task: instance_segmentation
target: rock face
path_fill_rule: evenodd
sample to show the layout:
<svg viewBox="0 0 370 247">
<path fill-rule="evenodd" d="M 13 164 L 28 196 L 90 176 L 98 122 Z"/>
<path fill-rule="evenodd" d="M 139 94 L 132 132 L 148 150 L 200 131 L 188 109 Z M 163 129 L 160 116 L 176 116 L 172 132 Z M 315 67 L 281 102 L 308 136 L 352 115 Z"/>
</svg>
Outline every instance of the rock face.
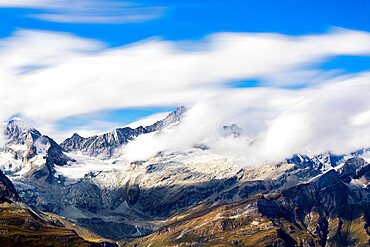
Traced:
<svg viewBox="0 0 370 247">
<path fill-rule="evenodd" d="M 329 171 L 310 182 L 297 185 L 273 194 L 256 195 L 246 200 L 213 208 L 203 205 L 194 208 L 182 214 L 172 217 L 166 225 L 147 237 L 136 239 L 131 242 L 125 242 L 123 246 L 146 246 L 159 244 L 165 246 L 173 245 L 186 246 L 212 246 L 216 244 L 226 246 L 369 246 L 370 242 L 369 212 L 370 206 L 370 192 L 366 184 L 358 185 L 352 181 L 367 178 L 370 171 L 368 164 L 361 158 L 350 159 L 339 169 Z"/>
<path fill-rule="evenodd" d="M 66 163 L 73 160 L 64 154 L 62 148 L 52 139 L 47 136 L 42 135 L 41 133 L 22 120 L 17 118 L 10 121 L 3 126 L 3 131 L 5 139 L 5 146 L 0 149 L 1 153 L 2 153 L 1 168 L 7 175 L 16 176 L 21 176 L 25 179 L 32 181 L 39 184 L 49 184 L 56 180 L 53 176 L 55 174 L 54 165 L 62 166 L 68 164 Z"/>
<path fill-rule="evenodd" d="M 222 131 L 221 129 L 221 134 L 224 136 L 228 136 L 239 137 L 243 132 L 243 131 L 237 124 L 233 124 L 229 126 L 223 126 Z"/>
<path fill-rule="evenodd" d="M 86 138 L 81 137 L 76 133 L 70 138 L 67 139 L 60 144 L 63 149 L 68 152 L 74 152 L 78 151 L 85 155 L 106 159 L 107 158 L 111 158 L 117 148 L 121 147 L 123 144 L 127 144 L 127 142 L 142 134 L 148 133 L 160 130 L 174 124 L 178 123 L 183 116 L 186 111 L 186 107 L 181 106 L 167 116 L 165 119 L 158 121 L 152 125 L 144 127 L 141 126 L 137 128 L 133 129 L 129 127 L 123 128 L 119 128 L 112 131 L 104 134 Z"/>
<path fill-rule="evenodd" d="M 0 203 L 7 202 L 19 201 L 19 197 L 14 186 L 10 180 L 0 171 Z"/>
</svg>

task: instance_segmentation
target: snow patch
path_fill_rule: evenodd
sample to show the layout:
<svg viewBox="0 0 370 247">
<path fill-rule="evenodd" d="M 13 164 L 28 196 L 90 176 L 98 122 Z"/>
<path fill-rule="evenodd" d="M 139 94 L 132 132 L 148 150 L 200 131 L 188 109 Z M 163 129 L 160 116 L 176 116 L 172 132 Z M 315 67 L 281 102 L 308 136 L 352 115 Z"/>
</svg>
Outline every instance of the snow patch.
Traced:
<svg viewBox="0 0 370 247">
<path fill-rule="evenodd" d="M 38 138 L 34 143 L 35 148 L 36 146 L 37 154 L 44 156 L 48 155 L 47 154 L 47 150 L 50 148 L 50 144 L 47 143 L 49 142 L 47 142 L 42 138 Z"/>
<path fill-rule="evenodd" d="M 257 225 L 261 224 L 257 221 L 252 221 L 251 224 L 256 226 Z"/>
<path fill-rule="evenodd" d="M 27 150 L 27 146 L 25 145 L 24 145 L 15 144 L 11 145 L 8 147 L 15 151 L 25 151 Z"/>
<path fill-rule="evenodd" d="M 359 156 L 359 157 L 363 158 L 366 162 L 370 163 L 370 151 L 365 151 L 364 153 Z"/>
<path fill-rule="evenodd" d="M 19 117 L 13 117 L 10 121 L 14 120 L 15 121 L 24 121 Z"/>
<path fill-rule="evenodd" d="M 40 154 L 42 155 L 37 155 L 32 158 L 29 160 L 31 164 L 32 163 L 34 165 L 36 165 L 40 167 L 41 166 L 45 164 L 46 162 L 45 155 L 44 155 Z"/>
<path fill-rule="evenodd" d="M 20 160 L 15 159 L 11 153 L 0 153 L 0 168 L 7 176 L 12 177 L 19 177 L 28 172 L 31 168 L 31 164 L 29 163 L 24 163 Z"/>
<path fill-rule="evenodd" d="M 370 182 L 365 179 L 359 178 L 361 179 L 353 179 L 350 181 L 350 185 L 355 187 L 359 187 L 366 188 L 370 183 Z"/>
<path fill-rule="evenodd" d="M 135 234 L 131 235 L 134 237 L 138 237 L 143 235 L 137 226 L 136 224 L 135 226 L 136 230 L 137 230 Z"/>
<path fill-rule="evenodd" d="M 86 156 L 79 154 L 73 154 L 69 153 L 68 155 L 72 158 L 76 160 L 76 162 L 70 162 L 66 165 L 62 166 L 55 166 L 56 174 L 57 176 L 60 175 L 64 176 L 66 179 L 65 184 L 72 184 L 77 182 L 81 179 L 87 174 L 92 173 L 96 175 L 100 172 L 105 171 L 110 171 L 115 169 L 119 169 L 124 167 L 128 167 L 126 163 L 122 164 L 113 164 L 113 160 L 102 160 L 92 157 Z"/>
</svg>

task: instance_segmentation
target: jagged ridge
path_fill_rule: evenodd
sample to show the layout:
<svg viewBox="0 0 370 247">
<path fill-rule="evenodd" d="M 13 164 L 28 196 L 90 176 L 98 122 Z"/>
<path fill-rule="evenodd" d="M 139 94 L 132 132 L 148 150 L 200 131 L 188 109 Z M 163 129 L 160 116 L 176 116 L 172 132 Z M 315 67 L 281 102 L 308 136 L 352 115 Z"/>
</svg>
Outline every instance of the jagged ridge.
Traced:
<svg viewBox="0 0 370 247">
<path fill-rule="evenodd" d="M 165 119 L 158 121 L 152 125 L 143 127 L 143 126 L 133 129 L 129 127 L 121 128 L 116 129 L 110 132 L 100 135 L 90 137 L 86 138 L 80 136 L 76 133 L 70 138 L 68 138 L 59 145 L 67 152 L 76 151 L 80 151 L 82 154 L 102 158 L 108 158 L 112 156 L 117 148 L 138 136 L 144 134 L 152 132 L 161 130 L 171 125 L 179 122 L 186 110 L 185 106 L 181 106 L 174 111 L 169 114 Z"/>
</svg>

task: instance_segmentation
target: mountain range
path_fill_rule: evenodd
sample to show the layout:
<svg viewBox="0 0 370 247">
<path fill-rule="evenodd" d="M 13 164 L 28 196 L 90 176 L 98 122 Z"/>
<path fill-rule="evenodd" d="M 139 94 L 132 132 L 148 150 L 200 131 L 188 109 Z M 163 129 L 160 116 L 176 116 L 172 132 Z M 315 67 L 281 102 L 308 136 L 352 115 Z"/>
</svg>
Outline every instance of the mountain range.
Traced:
<svg viewBox="0 0 370 247">
<path fill-rule="evenodd" d="M 370 242 L 368 185 L 370 181 L 368 157 L 370 152 L 366 148 L 350 154 L 336 155 L 329 152 L 313 156 L 297 154 L 283 161 L 255 167 L 242 167 L 229 158 L 214 153 L 201 143 L 190 149 L 173 152 L 164 151 L 147 160 L 127 161 L 120 150 L 139 136 L 151 134 L 160 135 L 164 132 L 175 131 L 188 110 L 182 106 L 162 120 L 147 126 L 119 128 L 107 133 L 85 138 L 76 133 L 58 145 L 52 138 L 44 135 L 21 119 L 15 118 L 2 125 L 5 144 L 0 150 L 0 196 L 1 200 L 0 215 L 0 238 L 9 245 L 86 246 L 96 245 L 147 246 L 368 246 Z M 240 127 L 234 124 L 229 126 L 219 126 L 225 134 L 237 139 L 244 133 Z"/>
</svg>

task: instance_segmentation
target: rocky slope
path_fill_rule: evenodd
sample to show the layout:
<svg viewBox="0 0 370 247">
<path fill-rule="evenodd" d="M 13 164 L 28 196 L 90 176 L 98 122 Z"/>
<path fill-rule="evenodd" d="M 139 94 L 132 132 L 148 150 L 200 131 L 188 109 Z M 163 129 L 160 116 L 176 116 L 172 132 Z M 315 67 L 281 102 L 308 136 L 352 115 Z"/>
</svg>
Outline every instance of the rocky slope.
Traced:
<svg viewBox="0 0 370 247">
<path fill-rule="evenodd" d="M 11 182 L 4 174 L 0 172 L 0 242 L 2 246 L 115 246 L 115 244 L 110 242 L 89 242 L 80 237 L 72 227 L 69 228 L 65 226 L 69 220 L 63 219 L 55 215 L 41 212 L 32 208 L 21 202 L 20 198 Z"/>
<path fill-rule="evenodd" d="M 370 191 L 368 187 L 370 180 L 370 164 L 359 158 L 350 158 L 344 164 L 336 169 L 332 169 L 309 182 L 300 184 L 272 194 L 259 194 L 239 202 L 211 208 L 205 205 L 198 206 L 184 213 L 171 218 L 166 225 L 149 236 L 124 242 L 123 246 L 369 246 L 370 242 L 369 212 L 370 206 Z"/>
<path fill-rule="evenodd" d="M 26 186 L 18 182 L 18 190 L 26 202 L 41 209 L 76 219 L 87 228 L 106 238 L 119 239 L 148 234 L 163 224 L 167 218 L 201 204 L 212 205 L 218 205 L 243 200 L 256 194 L 277 191 L 310 179 L 322 173 L 326 169 L 330 169 L 336 166 L 339 157 L 328 154 L 311 158 L 303 156 L 293 158 L 280 163 L 258 168 L 243 169 L 223 157 L 211 154 L 208 150 L 195 149 L 184 153 L 164 153 L 148 161 L 121 166 L 117 164 L 109 169 L 89 172 L 73 183 L 49 187 L 49 190 Z M 106 163 L 99 163 L 99 168 L 103 167 Z M 75 168 L 66 166 L 69 171 Z M 81 168 L 77 166 L 76 171 Z"/>
</svg>

